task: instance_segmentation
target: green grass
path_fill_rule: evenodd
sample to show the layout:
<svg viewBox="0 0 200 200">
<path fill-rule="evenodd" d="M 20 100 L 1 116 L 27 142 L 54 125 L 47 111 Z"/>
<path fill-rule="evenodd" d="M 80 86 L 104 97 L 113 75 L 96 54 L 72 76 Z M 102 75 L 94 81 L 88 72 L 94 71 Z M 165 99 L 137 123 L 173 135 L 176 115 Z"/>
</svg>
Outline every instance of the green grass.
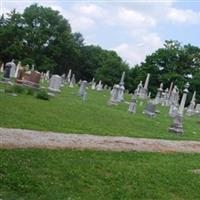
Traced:
<svg viewBox="0 0 200 200">
<path fill-rule="evenodd" d="M 30 95 L 20 94 L 16 97 L 4 93 L 0 93 L 0 127 L 17 128 L 29 129 L 47 131 L 51 131 L 71 133 L 82 133 L 102 135 L 127 136 L 138 137 L 172 139 L 195 140 L 200 140 L 200 126 L 197 122 L 198 118 L 197 116 L 191 117 L 185 117 L 184 122 L 184 126 L 185 134 L 182 136 L 177 136 L 174 134 L 167 132 L 172 122 L 172 119 L 168 117 L 168 109 L 163 107 L 158 107 L 160 113 L 154 118 L 149 118 L 143 115 L 142 113 L 145 103 L 142 106 L 138 104 L 137 109 L 137 113 L 133 115 L 128 114 L 128 104 L 122 103 L 117 106 L 108 106 L 107 103 L 110 97 L 109 91 L 100 92 L 96 91 L 88 90 L 88 97 L 86 102 L 82 101 L 82 99 L 74 94 L 78 92 L 78 88 L 68 88 L 66 85 L 61 93 L 54 97 L 49 101 L 40 100 Z M 130 95 L 126 95 L 126 100 L 130 101 Z M 5 85 L 0 85 L 1 89 Z"/>
<path fill-rule="evenodd" d="M 196 200 L 200 199 L 200 174 L 194 174 L 190 170 L 200 169 L 200 154 L 167 154 L 153 153 L 121 152 L 121 153 L 82 151 L 50 150 L 16 150 L 0 150 L 0 199 L 8 200 L 62 200 L 66 199 L 75 200 L 99 199 L 102 200 L 106 199 L 110 200 L 124 199 L 122 200 L 143 199 L 162 199 L 171 200 L 175 199 Z"/>
</svg>

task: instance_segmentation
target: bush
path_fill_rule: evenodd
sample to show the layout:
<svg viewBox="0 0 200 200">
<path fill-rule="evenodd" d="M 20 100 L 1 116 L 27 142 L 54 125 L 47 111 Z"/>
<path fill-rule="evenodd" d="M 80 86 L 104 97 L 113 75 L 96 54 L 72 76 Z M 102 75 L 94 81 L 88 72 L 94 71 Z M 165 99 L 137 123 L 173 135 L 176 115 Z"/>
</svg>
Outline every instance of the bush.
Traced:
<svg viewBox="0 0 200 200">
<path fill-rule="evenodd" d="M 14 85 L 13 88 L 14 92 L 19 93 L 25 93 L 26 90 L 24 86 L 18 85 Z"/>
<path fill-rule="evenodd" d="M 30 95 L 34 95 L 35 93 L 35 89 L 33 88 L 27 87 L 27 94 Z"/>
<path fill-rule="evenodd" d="M 41 89 L 43 90 L 39 90 L 37 93 L 36 97 L 43 100 L 49 100 L 50 98 L 47 92 L 48 91 Z"/>
<path fill-rule="evenodd" d="M 5 89 L 5 93 L 13 93 L 14 91 L 14 90 L 13 86 L 6 86 Z"/>
</svg>

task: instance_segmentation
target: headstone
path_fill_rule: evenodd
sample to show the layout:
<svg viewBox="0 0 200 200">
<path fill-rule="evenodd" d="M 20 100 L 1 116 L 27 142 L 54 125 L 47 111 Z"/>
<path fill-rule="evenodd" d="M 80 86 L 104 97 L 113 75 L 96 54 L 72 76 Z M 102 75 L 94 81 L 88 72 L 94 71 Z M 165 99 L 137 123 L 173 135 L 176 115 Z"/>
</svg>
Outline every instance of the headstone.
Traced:
<svg viewBox="0 0 200 200">
<path fill-rule="evenodd" d="M 193 94 L 193 96 L 189 106 L 188 107 L 186 113 L 188 116 L 192 116 L 195 112 L 195 108 L 196 102 L 195 103 L 196 99 L 196 90 Z"/>
<path fill-rule="evenodd" d="M 116 85 L 114 85 L 112 90 L 111 93 L 111 97 L 108 103 L 110 105 L 116 105 L 119 101 L 118 100 L 118 96 L 120 87 L 117 83 Z"/>
<path fill-rule="evenodd" d="M 123 85 L 121 85 L 120 87 L 119 85 L 119 89 L 118 94 L 117 101 L 120 102 L 124 100 L 124 91 L 125 89 Z"/>
<path fill-rule="evenodd" d="M 100 80 L 97 86 L 96 87 L 97 92 L 98 91 L 102 91 L 103 87 L 101 80 Z"/>
<path fill-rule="evenodd" d="M 4 63 L 1 64 L 0 72 L 3 73 L 4 71 Z"/>
<path fill-rule="evenodd" d="M 48 70 L 45 75 L 45 79 L 48 80 L 50 79 L 50 71 Z"/>
<path fill-rule="evenodd" d="M 62 83 L 62 78 L 58 75 L 52 75 L 50 79 L 49 84 L 48 90 L 51 92 L 60 92 L 60 88 Z"/>
<path fill-rule="evenodd" d="M 189 85 L 189 83 L 186 83 L 185 88 L 183 91 L 183 94 L 180 105 L 177 112 L 175 117 L 174 118 L 173 123 L 169 129 L 170 132 L 173 132 L 177 134 L 182 134 L 184 132 L 183 127 L 183 117 L 185 104 L 188 92 L 190 91 L 188 91 Z"/>
<path fill-rule="evenodd" d="M 153 102 L 149 101 L 144 110 L 143 113 L 148 116 L 151 117 L 155 116 L 155 104 L 154 106 Z"/>
<path fill-rule="evenodd" d="M 124 89 L 125 91 L 124 83 L 125 75 L 125 71 L 123 71 L 119 85 L 120 86 L 118 96 L 118 101 L 120 102 L 124 100 Z"/>
<path fill-rule="evenodd" d="M 196 114 L 200 114 L 200 104 L 197 104 L 195 108 L 195 112 Z"/>
<path fill-rule="evenodd" d="M 178 106 L 179 102 L 179 90 L 177 86 L 175 85 L 172 91 L 169 99 L 170 103 L 170 104 L 174 104 L 174 105 Z"/>
<path fill-rule="evenodd" d="M 19 69 L 22 68 L 20 60 L 17 65 L 14 77 L 17 78 Z"/>
<path fill-rule="evenodd" d="M 71 77 L 72 70 L 70 69 L 67 76 L 67 81 L 70 85 Z"/>
<path fill-rule="evenodd" d="M 146 100 L 144 99 L 148 99 L 148 86 L 150 78 L 150 74 L 148 73 L 146 78 L 144 88 L 142 85 L 142 81 L 140 81 L 140 83 L 137 88 L 135 92 L 136 94 L 137 92 L 137 96 L 140 98 Z"/>
<path fill-rule="evenodd" d="M 96 84 L 97 83 L 93 82 L 91 88 L 93 90 L 97 89 L 96 88 Z"/>
<path fill-rule="evenodd" d="M 73 88 L 76 82 L 75 78 L 75 74 L 73 74 L 71 79 L 69 87 L 72 88 Z"/>
<path fill-rule="evenodd" d="M 86 101 L 87 99 L 87 92 L 85 91 L 83 95 L 83 101 Z"/>
<path fill-rule="evenodd" d="M 169 109 L 169 116 L 173 118 L 176 116 L 178 109 L 178 107 L 176 105 L 172 104 L 171 105 Z"/>
<path fill-rule="evenodd" d="M 130 114 L 135 113 L 136 113 L 136 104 L 137 106 L 136 102 L 137 104 L 136 100 L 137 102 L 137 97 L 133 95 L 131 101 L 129 105 L 128 111 Z"/>
<path fill-rule="evenodd" d="M 13 62 L 9 62 L 5 64 L 4 69 L 3 80 L 5 81 L 9 81 L 11 76 L 10 77 L 11 73 L 11 69 L 13 66 Z"/>
<path fill-rule="evenodd" d="M 10 77 L 13 78 L 15 77 L 16 68 L 17 68 L 14 62 L 14 60 L 13 60 L 10 62 L 11 66 L 10 73 Z"/>
<path fill-rule="evenodd" d="M 148 72 L 144 86 L 144 88 L 147 92 L 148 91 L 148 87 L 150 76 L 150 74 Z"/>
<path fill-rule="evenodd" d="M 163 83 L 161 83 L 159 88 L 157 89 L 157 93 L 156 97 L 154 101 L 155 104 L 160 104 L 161 102 L 162 95 L 163 89 Z"/>
<path fill-rule="evenodd" d="M 38 88 L 39 86 L 41 75 L 40 73 L 36 71 L 32 71 L 29 75 L 28 73 L 27 76 L 24 76 L 23 83 L 24 85 L 29 86 L 34 88 Z"/>
<path fill-rule="evenodd" d="M 34 64 L 32 64 L 31 71 L 34 71 L 35 69 Z"/>
<path fill-rule="evenodd" d="M 87 82 L 86 80 L 85 80 L 81 82 L 80 88 L 78 94 L 78 96 L 82 96 L 83 97 L 84 96 L 86 92 Z"/>
</svg>

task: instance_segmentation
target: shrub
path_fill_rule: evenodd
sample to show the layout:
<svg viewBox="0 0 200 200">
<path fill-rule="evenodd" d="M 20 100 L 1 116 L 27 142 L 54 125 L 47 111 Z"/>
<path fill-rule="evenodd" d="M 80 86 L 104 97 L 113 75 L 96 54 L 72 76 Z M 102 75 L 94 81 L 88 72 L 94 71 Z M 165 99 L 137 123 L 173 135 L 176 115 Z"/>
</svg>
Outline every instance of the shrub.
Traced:
<svg viewBox="0 0 200 200">
<path fill-rule="evenodd" d="M 14 90 L 13 86 L 6 86 L 5 89 L 5 93 L 13 93 L 14 91 Z"/>
<path fill-rule="evenodd" d="M 43 100 L 49 100 L 50 98 L 46 90 L 42 89 L 43 90 L 39 90 L 37 93 L 36 97 Z"/>
<path fill-rule="evenodd" d="M 35 93 L 35 89 L 33 88 L 27 87 L 27 94 L 30 95 L 34 95 Z"/>
<path fill-rule="evenodd" d="M 26 90 L 24 86 L 18 85 L 14 85 L 13 87 L 13 91 L 16 93 L 25 93 Z"/>
</svg>

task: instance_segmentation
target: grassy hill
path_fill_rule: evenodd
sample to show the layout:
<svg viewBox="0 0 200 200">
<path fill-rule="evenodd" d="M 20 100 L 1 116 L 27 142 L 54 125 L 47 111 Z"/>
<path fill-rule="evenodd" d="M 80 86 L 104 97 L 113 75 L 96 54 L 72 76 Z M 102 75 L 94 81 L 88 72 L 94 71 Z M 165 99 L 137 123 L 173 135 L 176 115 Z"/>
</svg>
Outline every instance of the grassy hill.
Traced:
<svg viewBox="0 0 200 200">
<path fill-rule="evenodd" d="M 185 134 L 182 136 L 177 136 L 173 133 L 169 133 L 168 129 L 172 122 L 172 120 L 168 115 L 168 108 L 159 106 L 156 108 L 161 111 L 155 118 L 149 118 L 143 115 L 142 112 L 146 103 L 138 102 L 137 108 L 137 112 L 135 115 L 131 115 L 127 112 L 128 108 L 128 104 L 122 103 L 116 106 L 108 106 L 107 102 L 110 97 L 109 91 L 103 91 L 99 92 L 88 89 L 88 96 L 87 101 L 84 102 L 80 97 L 76 96 L 79 87 L 73 88 L 68 88 L 66 85 L 62 90 L 62 92 L 48 101 L 41 100 L 26 94 L 20 94 L 16 97 L 6 93 L 0 93 L 0 108 L 1 112 L 0 119 L 0 127 L 18 128 L 48 131 L 64 132 L 69 133 L 82 133 L 102 135 L 126 136 L 152 138 L 175 139 L 200 140 L 200 126 L 197 122 L 199 118 L 196 116 L 184 118 L 184 126 Z M 130 101 L 130 95 L 126 94 L 126 101 Z M 5 88 L 5 85 L 1 84 L 0 89 Z"/>
<path fill-rule="evenodd" d="M 1 112 L 0 119 L 0 127 L 18 128 L 48 131 L 64 132 L 69 133 L 82 133 L 102 135 L 114 135 L 151 138 L 176 139 L 200 140 L 200 124 L 196 122 L 200 119 L 196 116 L 184 118 L 184 126 L 185 134 L 182 136 L 177 136 L 167 131 L 173 120 L 168 115 L 168 108 L 159 106 L 156 108 L 161 111 L 155 118 L 149 118 L 142 114 L 144 107 L 147 104 L 139 101 L 137 107 L 137 112 L 135 115 L 131 115 L 127 112 L 128 108 L 128 104 L 122 103 L 116 106 L 109 106 L 107 103 L 110 97 L 109 91 L 103 91 L 99 92 L 88 89 L 88 96 L 87 101 L 84 102 L 80 97 L 76 96 L 79 87 L 73 88 L 69 88 L 65 86 L 60 94 L 50 99 L 50 101 L 46 101 L 35 98 L 33 96 L 25 94 L 20 94 L 16 97 L 6 93 L 0 93 L 0 108 Z M 125 100 L 130 102 L 131 95 L 126 94 Z M 6 86 L 1 84 L 0 88 L 4 88 Z"/>
</svg>

